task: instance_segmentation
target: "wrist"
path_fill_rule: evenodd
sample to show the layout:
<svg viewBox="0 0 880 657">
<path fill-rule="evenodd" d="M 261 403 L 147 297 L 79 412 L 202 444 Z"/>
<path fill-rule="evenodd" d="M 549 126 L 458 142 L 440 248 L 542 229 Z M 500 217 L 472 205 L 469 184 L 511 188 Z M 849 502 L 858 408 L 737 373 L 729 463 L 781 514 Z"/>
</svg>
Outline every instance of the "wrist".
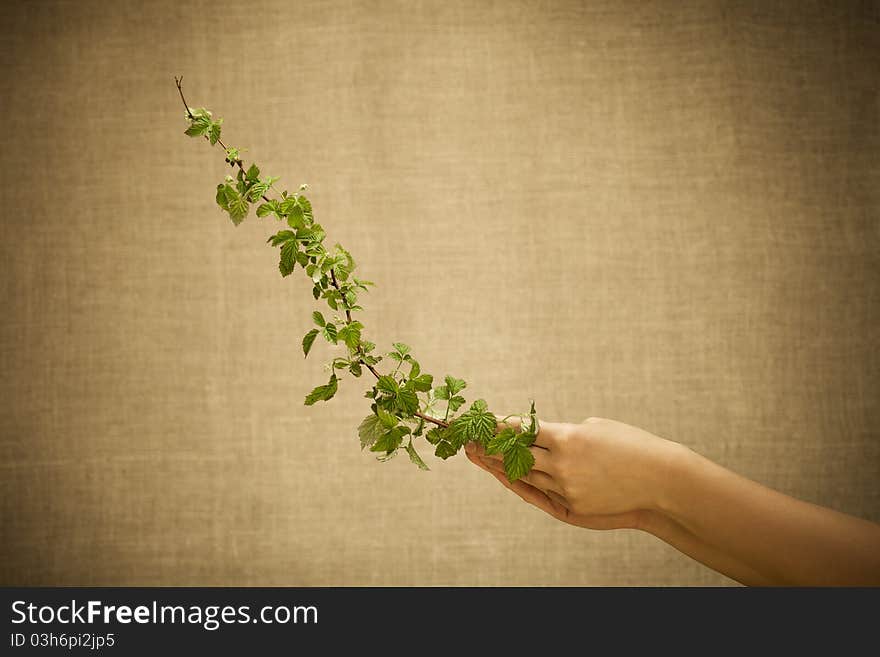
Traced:
<svg viewBox="0 0 880 657">
<path fill-rule="evenodd" d="M 679 443 L 668 441 L 655 472 L 654 492 L 650 510 L 653 518 L 674 521 L 679 521 L 681 510 L 684 506 L 681 501 L 682 495 L 686 495 L 687 483 L 699 467 L 701 457 L 691 449 Z"/>
</svg>

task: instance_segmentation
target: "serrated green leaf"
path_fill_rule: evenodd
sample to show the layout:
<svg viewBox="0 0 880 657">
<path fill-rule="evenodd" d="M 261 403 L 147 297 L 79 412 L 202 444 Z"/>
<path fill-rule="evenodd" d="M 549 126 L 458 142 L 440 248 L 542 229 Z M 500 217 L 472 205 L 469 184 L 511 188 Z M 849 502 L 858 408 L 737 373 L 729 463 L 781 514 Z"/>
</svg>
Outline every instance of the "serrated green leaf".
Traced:
<svg viewBox="0 0 880 657">
<path fill-rule="evenodd" d="M 450 440 L 458 448 L 467 442 L 472 441 L 485 445 L 495 433 L 497 422 L 495 416 L 489 411 L 485 400 L 479 399 L 474 402 L 469 410 L 450 423 Z"/>
<path fill-rule="evenodd" d="M 326 321 L 323 316 L 321 312 L 315 310 L 312 315 L 314 323 L 323 328 L 326 324 Z"/>
<path fill-rule="evenodd" d="M 190 126 L 185 130 L 185 134 L 191 137 L 197 137 L 205 135 L 209 130 L 211 128 L 212 122 L 209 116 L 201 115 L 195 115 L 195 118 L 191 120 Z"/>
<path fill-rule="evenodd" d="M 293 228 L 298 229 L 302 229 L 306 226 L 301 206 L 296 205 L 291 205 L 287 220 L 289 225 Z"/>
<path fill-rule="evenodd" d="M 227 185 L 223 184 L 218 184 L 215 199 L 218 206 L 225 211 L 228 207 L 226 193 L 226 189 Z"/>
<path fill-rule="evenodd" d="M 430 443 L 434 445 L 438 444 L 445 439 L 446 435 L 446 429 L 440 427 L 436 427 L 427 431 L 425 435 L 426 440 Z"/>
<path fill-rule="evenodd" d="M 448 404 L 450 412 L 456 412 L 460 407 L 466 403 L 466 399 L 458 394 L 450 399 Z"/>
<path fill-rule="evenodd" d="M 296 260 L 297 244 L 295 240 L 285 242 L 280 252 L 279 270 L 282 276 L 285 277 L 291 274 L 294 269 Z"/>
<path fill-rule="evenodd" d="M 268 192 L 270 185 L 269 181 L 258 181 L 249 187 L 247 194 L 247 197 L 253 202 L 258 201 L 262 196 Z"/>
<path fill-rule="evenodd" d="M 296 199 L 293 197 L 285 197 L 279 204 L 279 213 L 286 216 L 289 215 L 296 204 Z"/>
<path fill-rule="evenodd" d="M 418 399 L 416 394 L 413 390 L 407 389 L 401 389 L 396 396 L 396 401 L 399 408 L 407 414 L 411 415 L 418 411 L 419 407 Z"/>
<path fill-rule="evenodd" d="M 297 197 L 297 204 L 302 210 L 303 217 L 307 223 L 312 223 L 314 219 L 313 214 L 312 207 L 310 201 L 304 196 L 301 195 Z"/>
<path fill-rule="evenodd" d="M 254 181 L 258 180 L 260 171 L 256 164 L 252 164 L 248 169 L 245 175 L 246 179 L 250 181 Z"/>
<path fill-rule="evenodd" d="M 272 246 L 277 246 L 293 239 L 295 235 L 291 232 L 293 231 L 285 230 L 271 236 L 268 240 Z M 295 251 L 297 254 L 299 253 Z"/>
<path fill-rule="evenodd" d="M 228 211 L 230 218 L 235 225 L 239 225 L 248 214 L 249 206 L 248 202 L 242 197 L 236 194 L 235 198 L 229 200 L 228 205 Z"/>
<path fill-rule="evenodd" d="M 377 415 L 382 423 L 386 429 L 390 429 L 395 427 L 399 422 L 398 418 L 392 414 L 382 409 L 377 409 Z"/>
<path fill-rule="evenodd" d="M 435 398 L 443 400 L 449 400 L 449 395 L 447 386 L 441 385 L 434 388 L 434 394 Z"/>
<path fill-rule="evenodd" d="M 447 440 L 441 440 L 437 445 L 435 451 L 436 456 L 444 460 L 456 454 L 459 448 L 455 446 Z"/>
<path fill-rule="evenodd" d="M 360 440 L 361 450 L 374 444 L 386 430 L 380 420 L 378 416 L 374 414 L 370 414 L 361 422 L 358 428 L 358 433 Z"/>
<path fill-rule="evenodd" d="M 410 432 L 409 427 L 398 426 L 389 430 L 379 437 L 375 443 L 371 446 L 371 451 L 380 452 L 391 453 L 401 445 L 403 436 Z"/>
<path fill-rule="evenodd" d="M 262 218 L 271 214 L 277 211 L 278 207 L 278 203 L 274 200 L 270 200 L 270 201 L 263 203 L 257 207 L 256 213 L 257 217 Z"/>
<path fill-rule="evenodd" d="M 305 397 L 305 405 L 312 405 L 318 401 L 326 401 L 330 399 L 336 394 L 338 387 L 338 379 L 334 373 L 327 384 L 317 387 Z"/>
<path fill-rule="evenodd" d="M 304 355 L 307 357 L 311 349 L 318 334 L 319 330 L 317 329 L 312 329 L 306 333 L 303 339 L 302 344 Z"/>
<path fill-rule="evenodd" d="M 210 145 L 215 145 L 220 138 L 221 130 L 222 118 L 216 121 L 212 122 L 209 127 L 207 133 L 209 137 Z"/>
<path fill-rule="evenodd" d="M 359 322 L 354 321 L 340 328 L 338 335 L 338 339 L 343 341 L 351 351 L 356 351 L 360 341 L 361 329 L 363 325 Z"/>
<path fill-rule="evenodd" d="M 449 396 L 452 397 L 466 388 L 467 383 L 463 380 L 447 375 L 445 378 L 446 385 L 449 392 Z"/>
<path fill-rule="evenodd" d="M 421 469 L 425 471 L 429 470 L 428 466 L 422 459 L 417 452 L 411 442 L 407 444 L 406 449 L 411 461 Z"/>
<path fill-rule="evenodd" d="M 392 345 L 398 353 L 402 356 L 406 355 L 412 350 L 409 346 L 401 342 L 397 342 Z"/>
<path fill-rule="evenodd" d="M 517 443 L 517 435 L 516 430 L 510 427 L 506 427 L 492 437 L 486 445 L 486 452 L 489 454 L 496 454 L 508 451 Z"/>
<path fill-rule="evenodd" d="M 433 380 L 433 376 L 429 374 L 425 374 L 409 379 L 415 391 L 424 392 L 431 390 Z"/>
<path fill-rule="evenodd" d="M 360 362 L 355 361 L 350 364 L 349 370 L 352 375 L 359 378 L 362 374 L 362 368 Z"/>
<path fill-rule="evenodd" d="M 528 447 L 517 443 L 510 449 L 504 452 L 504 457 L 503 462 L 506 476 L 511 483 L 526 475 L 534 465 L 535 460 L 533 455 Z"/>
<path fill-rule="evenodd" d="M 337 342 L 337 327 L 332 323 L 327 323 L 323 328 L 322 334 L 327 341 L 336 344 Z"/>
<path fill-rule="evenodd" d="M 389 375 L 381 375 L 377 381 L 377 388 L 383 392 L 394 395 L 399 391 L 399 387 L 394 378 Z"/>
</svg>

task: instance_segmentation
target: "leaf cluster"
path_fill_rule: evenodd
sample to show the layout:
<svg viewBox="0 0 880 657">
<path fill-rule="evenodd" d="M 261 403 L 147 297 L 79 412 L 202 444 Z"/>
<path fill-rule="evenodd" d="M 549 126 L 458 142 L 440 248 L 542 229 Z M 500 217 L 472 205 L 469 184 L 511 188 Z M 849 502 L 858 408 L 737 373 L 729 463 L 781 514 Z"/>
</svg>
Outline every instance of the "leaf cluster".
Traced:
<svg viewBox="0 0 880 657">
<path fill-rule="evenodd" d="M 423 372 L 410 347 L 402 342 L 393 343 L 390 351 L 380 355 L 375 344 L 364 338 L 364 324 L 355 315 L 363 310 L 359 298 L 375 284 L 355 276 L 356 264 L 352 254 L 340 244 L 325 246 L 326 231 L 315 219 L 311 203 L 305 195 L 306 185 L 293 192 L 274 190 L 279 177 L 263 176 L 255 163 L 245 169 L 239 148 L 224 146 L 226 163 L 238 168 L 235 176 L 227 175 L 216 191 L 216 204 L 238 226 L 256 205 L 255 216 L 277 220 L 283 226 L 268 238 L 267 244 L 279 249 L 278 269 L 282 277 L 288 277 L 299 267 L 309 283 L 314 300 L 323 303 L 326 309 L 312 312 L 312 325 L 300 342 L 305 358 L 313 352 L 320 337 L 333 353 L 326 365 L 329 375 L 328 382 L 317 386 L 304 398 L 307 406 L 332 399 L 338 392 L 340 381 L 346 376 L 358 378 L 368 371 L 375 378 L 365 395 L 370 401 L 370 413 L 357 427 L 362 449 L 369 449 L 381 460 L 389 460 L 403 450 L 420 469 L 429 469 L 417 450 L 414 440 L 423 437 L 438 458 L 448 459 L 469 442 L 481 443 L 490 454 L 502 453 L 507 476 L 512 482 L 526 474 L 535 463 L 530 449 L 539 430 L 533 402 L 529 414 L 523 416 L 520 431 L 510 426 L 500 427 L 484 399 L 475 399 L 466 410 L 465 381 L 447 374 L 438 386 L 432 374 Z M 206 108 L 187 108 L 188 136 L 206 138 L 212 146 L 220 141 L 222 119 L 215 120 Z M 385 374 L 377 368 L 383 361 L 390 364 Z"/>
</svg>

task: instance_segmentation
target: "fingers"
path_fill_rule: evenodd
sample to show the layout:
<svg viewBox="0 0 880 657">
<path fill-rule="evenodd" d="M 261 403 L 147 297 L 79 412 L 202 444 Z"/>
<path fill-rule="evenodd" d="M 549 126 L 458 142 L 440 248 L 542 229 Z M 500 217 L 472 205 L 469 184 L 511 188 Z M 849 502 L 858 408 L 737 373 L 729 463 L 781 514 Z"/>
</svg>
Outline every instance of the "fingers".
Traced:
<svg viewBox="0 0 880 657">
<path fill-rule="evenodd" d="M 534 469 L 542 471 L 546 473 L 553 473 L 553 468 L 551 458 L 551 454 L 547 449 L 533 446 L 529 448 L 535 459 Z M 500 462 L 504 459 L 502 454 L 495 454 L 489 455 L 483 446 L 473 443 L 469 443 L 466 449 L 474 449 L 481 458 L 495 460 Z"/>
<path fill-rule="evenodd" d="M 566 499 L 560 494 L 552 490 L 547 490 L 546 493 L 548 497 L 560 506 L 564 508 L 568 511 L 570 511 L 570 507 Z"/>
<path fill-rule="evenodd" d="M 520 479 L 521 480 L 543 491 L 553 491 L 559 494 L 563 493 L 560 488 L 553 478 L 545 473 L 534 468 Z M 499 472 L 506 475 L 502 461 L 497 459 L 483 459 L 484 464 L 493 472 Z"/>
<path fill-rule="evenodd" d="M 490 473 L 504 486 L 516 494 L 528 503 L 540 509 L 546 513 L 559 519 L 566 519 L 568 510 L 536 488 L 519 480 L 512 483 L 509 482 L 505 474 L 489 470 Z"/>
</svg>

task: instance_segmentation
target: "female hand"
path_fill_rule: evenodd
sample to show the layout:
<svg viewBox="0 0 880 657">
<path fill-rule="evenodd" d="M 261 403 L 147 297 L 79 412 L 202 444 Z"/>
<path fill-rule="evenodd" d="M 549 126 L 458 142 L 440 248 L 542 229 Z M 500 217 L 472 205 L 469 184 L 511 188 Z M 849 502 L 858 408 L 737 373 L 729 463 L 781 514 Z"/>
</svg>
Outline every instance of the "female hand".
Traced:
<svg viewBox="0 0 880 657">
<path fill-rule="evenodd" d="M 466 446 L 466 454 L 470 460 L 493 475 L 505 486 L 527 501 L 563 522 L 592 529 L 644 528 L 659 511 L 663 487 L 669 464 L 685 447 L 621 422 L 599 418 L 589 418 L 581 424 L 540 422 L 536 443 L 530 448 L 535 458 L 535 466 L 524 478 L 512 483 L 506 479 L 500 455 L 489 455 L 482 446 L 472 442 Z"/>
</svg>

